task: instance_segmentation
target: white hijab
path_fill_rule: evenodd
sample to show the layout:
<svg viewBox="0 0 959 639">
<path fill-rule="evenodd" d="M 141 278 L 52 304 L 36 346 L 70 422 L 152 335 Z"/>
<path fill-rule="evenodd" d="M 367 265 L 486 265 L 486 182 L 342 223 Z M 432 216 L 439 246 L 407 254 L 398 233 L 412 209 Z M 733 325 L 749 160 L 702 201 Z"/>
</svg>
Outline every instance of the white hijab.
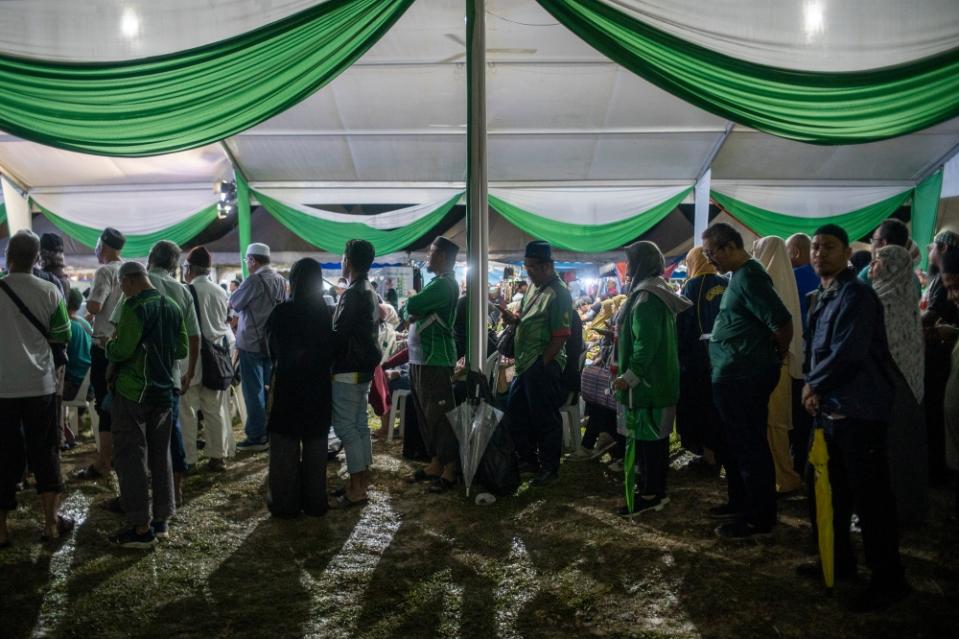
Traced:
<svg viewBox="0 0 959 639">
<path fill-rule="evenodd" d="M 781 237 L 769 236 L 756 240 L 753 246 L 753 255 L 764 267 L 772 280 L 775 289 L 784 305 L 792 316 L 793 336 L 790 343 L 787 361 L 790 376 L 794 379 L 803 379 L 803 335 L 801 311 L 799 295 L 794 273 L 785 242 Z"/>
</svg>

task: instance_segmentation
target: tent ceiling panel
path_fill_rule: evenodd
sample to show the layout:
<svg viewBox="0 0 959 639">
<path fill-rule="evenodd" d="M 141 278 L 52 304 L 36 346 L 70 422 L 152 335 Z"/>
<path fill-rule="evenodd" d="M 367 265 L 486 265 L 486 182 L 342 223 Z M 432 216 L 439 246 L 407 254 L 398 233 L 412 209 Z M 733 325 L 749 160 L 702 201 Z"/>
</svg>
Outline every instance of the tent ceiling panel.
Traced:
<svg viewBox="0 0 959 639">
<path fill-rule="evenodd" d="M 712 164 L 713 179 L 824 180 L 911 180 L 959 142 L 959 133 L 933 134 L 916 134 L 879 142 L 852 146 L 820 146 L 803 144 L 760 133 L 734 130 Z"/>
<path fill-rule="evenodd" d="M 184 152 L 147 158 L 114 158 L 88 155 L 50 147 L 9 137 L 0 141 L 0 166 L 6 167 L 20 180 L 30 187 L 53 187 L 103 185 L 180 183 L 197 182 L 211 185 L 215 181 L 231 174 L 229 162 L 219 145 L 211 145 Z"/>
<path fill-rule="evenodd" d="M 265 136 L 239 136 L 230 140 L 228 144 L 240 165 L 252 180 L 263 181 L 355 180 L 364 181 L 462 181 L 465 174 L 466 152 L 466 133 L 449 135 L 384 135 Z"/>
</svg>

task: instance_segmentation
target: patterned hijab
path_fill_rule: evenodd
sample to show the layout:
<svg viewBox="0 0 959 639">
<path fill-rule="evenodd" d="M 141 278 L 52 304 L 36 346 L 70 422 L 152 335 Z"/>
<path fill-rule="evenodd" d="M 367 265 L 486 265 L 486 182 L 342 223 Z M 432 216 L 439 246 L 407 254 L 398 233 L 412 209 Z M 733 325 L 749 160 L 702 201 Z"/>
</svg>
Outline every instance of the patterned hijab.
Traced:
<svg viewBox="0 0 959 639">
<path fill-rule="evenodd" d="M 890 244 L 878 250 L 874 259 L 871 274 L 871 282 L 883 305 L 886 332 L 890 351 L 897 366 L 905 378 L 917 401 L 921 401 L 924 393 L 924 344 L 919 307 L 919 293 L 914 282 L 912 257 L 908 249 Z"/>
</svg>

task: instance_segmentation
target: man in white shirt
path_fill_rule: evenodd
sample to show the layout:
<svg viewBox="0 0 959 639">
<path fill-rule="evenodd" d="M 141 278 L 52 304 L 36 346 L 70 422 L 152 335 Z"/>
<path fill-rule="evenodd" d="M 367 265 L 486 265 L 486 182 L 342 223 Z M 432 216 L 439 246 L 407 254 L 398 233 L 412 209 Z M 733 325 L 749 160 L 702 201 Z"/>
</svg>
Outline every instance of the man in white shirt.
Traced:
<svg viewBox="0 0 959 639">
<path fill-rule="evenodd" d="M 125 242 L 124 234 L 109 226 L 102 232 L 95 249 L 97 258 L 101 266 L 97 269 L 86 305 L 87 312 L 93 317 L 92 324 L 94 331 L 91 353 L 90 383 L 94 390 L 95 405 L 99 419 L 98 429 L 100 442 L 97 461 L 75 474 L 78 479 L 96 479 L 108 476 L 112 469 L 112 455 L 111 412 L 103 403 L 108 394 L 107 374 L 108 362 L 105 350 L 107 342 L 112 338 L 115 328 L 110 319 L 122 296 L 118 274 L 122 262 L 120 254 Z"/>
<path fill-rule="evenodd" d="M 208 469 L 220 471 L 225 470 L 225 459 L 233 455 L 235 446 L 228 406 L 228 391 L 206 388 L 202 383 L 202 358 L 187 390 L 181 398 L 179 413 L 187 464 L 194 465 L 199 461 L 196 443 L 198 427 L 197 411 L 202 411 L 206 446 L 203 451 L 210 460 Z M 212 262 L 211 255 L 203 246 L 195 248 L 189 253 L 184 277 L 194 298 L 202 338 L 216 344 L 233 344 L 233 334 L 228 322 L 229 300 L 227 293 L 209 278 Z"/>
<path fill-rule="evenodd" d="M 38 258 L 40 247 L 39 237 L 26 229 L 15 234 L 8 244 L 6 258 L 9 274 L 0 280 L 0 324 L 3 328 L 3 338 L 0 342 L 0 549 L 11 545 L 6 515 L 16 509 L 16 486 L 23 476 L 27 462 L 34 474 L 45 518 L 43 540 L 53 540 L 70 531 L 75 523 L 70 518 L 57 514 L 63 486 L 60 470 L 59 437 L 55 398 L 56 384 L 54 361 L 50 342 L 65 343 L 70 340 L 71 328 L 64 300 L 57 286 L 33 276 L 32 269 Z"/>
</svg>

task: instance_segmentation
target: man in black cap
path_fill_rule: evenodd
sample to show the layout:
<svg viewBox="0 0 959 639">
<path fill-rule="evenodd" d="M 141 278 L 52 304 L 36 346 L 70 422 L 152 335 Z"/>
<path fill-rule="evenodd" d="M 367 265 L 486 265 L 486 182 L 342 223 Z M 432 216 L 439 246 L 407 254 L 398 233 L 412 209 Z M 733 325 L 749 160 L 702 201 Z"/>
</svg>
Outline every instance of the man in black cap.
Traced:
<svg viewBox="0 0 959 639">
<path fill-rule="evenodd" d="M 99 419 L 100 446 L 97 461 L 77 473 L 79 479 L 97 479 L 108 475 L 112 468 L 112 453 L 111 414 L 108 406 L 103 405 L 108 392 L 107 381 L 108 362 L 105 349 L 116 328 L 110 321 L 110 317 L 123 295 L 118 274 L 121 264 L 120 253 L 125 243 L 125 236 L 116 229 L 108 227 L 101 234 L 95 250 L 98 261 L 101 265 L 96 271 L 87 302 L 87 310 L 93 317 L 93 344 L 91 348 L 90 382 L 94 390 L 95 404 Z"/>
<path fill-rule="evenodd" d="M 810 303 L 810 314 L 805 346 L 807 374 L 802 400 L 807 411 L 821 423 L 828 448 L 835 542 L 834 555 L 836 578 L 854 579 L 856 574 L 856 558 L 850 540 L 850 523 L 854 508 L 859 516 L 866 559 L 872 572 L 869 588 L 853 602 L 854 609 L 865 611 L 885 608 L 908 593 L 900 559 L 895 501 L 890 485 L 886 446 L 886 435 L 893 394 L 891 367 L 882 305 L 876 293 L 847 266 L 851 253 L 847 232 L 837 225 L 830 224 L 819 228 L 814 234 L 811 253 L 812 263 L 822 282 Z M 800 574 L 820 576 L 819 563 L 800 567 Z"/>
<path fill-rule="evenodd" d="M 40 255 L 39 268 L 35 268 L 35 275 L 56 285 L 66 299 L 70 289 L 70 281 L 64 271 L 63 242 L 61 237 L 54 233 L 45 233 L 40 236 Z"/>
<path fill-rule="evenodd" d="M 437 275 L 419 293 L 409 297 L 402 316 L 410 321 L 408 345 L 411 379 L 418 426 L 432 462 L 424 469 L 417 470 L 411 478 L 415 481 L 432 480 L 431 492 L 443 492 L 455 484 L 457 461 L 459 457 L 457 439 L 445 415 L 456 406 L 452 386 L 452 376 L 457 357 L 453 332 L 459 289 L 454 273 L 455 262 L 459 247 L 447 238 L 439 236 L 431 244 L 427 260 L 427 270 Z"/>
<path fill-rule="evenodd" d="M 549 244 L 543 241 L 532 241 L 526 247 L 524 266 L 533 285 L 523 299 L 519 315 L 512 313 L 504 306 L 500 308 L 505 323 L 516 325 L 515 343 L 515 366 L 516 376 L 510 389 L 507 410 L 508 422 L 516 448 L 525 469 L 537 473 L 532 485 L 539 486 L 557 479 L 562 448 L 562 421 L 559 410 L 564 400 L 562 376 L 566 361 L 565 343 L 571 332 L 572 300 L 567 288 L 556 274 Z"/>
</svg>

